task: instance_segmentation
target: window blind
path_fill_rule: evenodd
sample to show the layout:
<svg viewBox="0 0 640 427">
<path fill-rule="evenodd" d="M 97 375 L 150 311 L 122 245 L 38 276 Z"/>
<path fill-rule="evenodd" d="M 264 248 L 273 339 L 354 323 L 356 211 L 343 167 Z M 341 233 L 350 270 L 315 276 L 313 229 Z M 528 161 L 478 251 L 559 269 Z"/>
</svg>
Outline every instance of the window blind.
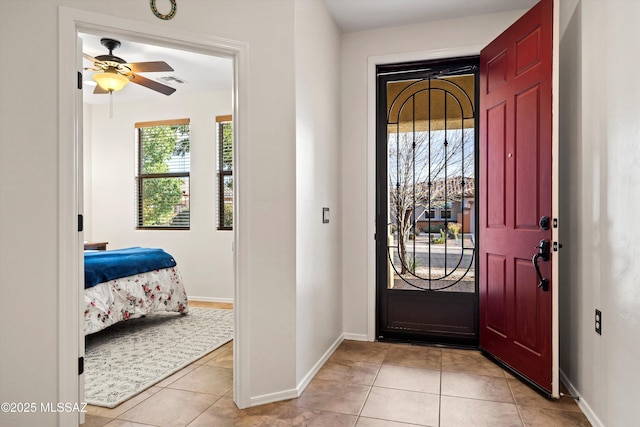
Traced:
<svg viewBox="0 0 640 427">
<path fill-rule="evenodd" d="M 190 123 L 189 119 L 165 120 L 135 123 L 136 135 L 136 226 L 139 229 L 190 229 Z"/>
</svg>

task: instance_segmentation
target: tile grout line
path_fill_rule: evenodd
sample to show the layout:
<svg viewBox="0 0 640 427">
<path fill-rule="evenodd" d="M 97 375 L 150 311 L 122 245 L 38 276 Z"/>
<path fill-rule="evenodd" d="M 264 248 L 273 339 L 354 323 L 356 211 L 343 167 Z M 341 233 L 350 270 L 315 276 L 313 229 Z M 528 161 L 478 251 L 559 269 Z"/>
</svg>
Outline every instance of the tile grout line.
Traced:
<svg viewBox="0 0 640 427">
<path fill-rule="evenodd" d="M 515 394 L 511 385 L 511 382 L 506 378 L 506 374 L 505 373 L 505 378 L 513 399 L 516 409 L 521 421 L 522 427 L 527 427 L 526 426 L 520 407 L 517 402 Z M 503 370 L 503 372 L 507 372 L 505 371 Z"/>
<path fill-rule="evenodd" d="M 373 388 L 382 367 L 388 351 L 388 349 L 386 349 L 385 354 L 382 360 L 379 364 L 377 371 L 375 375 L 363 402 L 357 415 L 354 426 L 358 423 L 358 421 L 362 416 L 362 412 L 365 406 Z"/>
<path fill-rule="evenodd" d="M 365 406 L 373 388 L 382 367 L 384 361 L 384 357 L 383 360 L 379 365 L 377 370 L 376 375 L 375 375 L 363 402 L 357 415 L 356 422 L 357 424 L 358 419 L 362 416 L 362 412 Z M 386 358 L 386 353 L 385 356 Z"/>
</svg>

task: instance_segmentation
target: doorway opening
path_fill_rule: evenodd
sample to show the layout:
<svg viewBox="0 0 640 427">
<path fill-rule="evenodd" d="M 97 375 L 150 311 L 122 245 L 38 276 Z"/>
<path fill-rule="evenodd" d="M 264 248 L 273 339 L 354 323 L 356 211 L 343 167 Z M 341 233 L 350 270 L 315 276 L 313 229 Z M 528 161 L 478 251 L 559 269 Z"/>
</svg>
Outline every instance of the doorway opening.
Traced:
<svg viewBox="0 0 640 427">
<path fill-rule="evenodd" d="M 162 46 L 116 33 L 96 30 L 92 28 L 90 32 L 78 31 L 83 52 L 96 56 L 90 47 L 98 46 L 101 36 L 116 37 L 130 52 L 122 55 L 133 63 L 160 57 L 174 67 L 176 72 L 155 74 L 149 77 L 177 88 L 170 97 L 140 85 L 130 85 L 121 92 L 105 94 L 84 85 L 83 107 L 77 111 L 78 124 L 83 124 L 83 136 L 78 158 L 78 211 L 84 215 L 85 240 L 110 241 L 108 249 L 135 246 L 161 247 L 177 258 L 189 299 L 193 298 L 207 308 L 235 308 L 236 266 L 233 249 L 235 232 L 233 201 L 238 198 L 229 179 L 231 171 L 226 166 L 224 177 L 217 171 L 220 153 L 224 151 L 224 165 L 235 164 L 235 152 L 226 133 L 223 146 L 220 118 L 225 117 L 224 126 L 233 135 L 237 95 L 236 64 L 233 55 L 216 54 L 205 49 L 193 51 L 180 47 Z M 174 211 L 168 224 L 154 229 L 141 229 L 135 209 L 126 209 L 135 196 L 136 188 L 133 184 L 136 150 L 135 128 L 138 122 L 153 122 L 187 117 L 191 124 L 190 146 L 198 158 L 198 166 L 191 167 L 189 178 L 179 186 L 180 200 L 170 207 Z M 232 209 L 224 209 L 224 219 L 216 209 L 220 200 Z M 222 195 L 217 192 L 219 178 L 227 184 Z M 113 209 L 106 209 L 110 206 L 120 206 L 124 215 L 113 214 Z M 92 81 L 86 60 L 82 67 L 88 72 L 83 81 Z M 183 228 L 170 230 L 177 217 Z M 80 354 L 84 354 L 84 339 L 81 335 Z M 217 276 L 216 283 L 200 278 Z M 84 396 L 84 387 L 81 381 L 80 392 Z M 201 68 L 193 73 L 194 67 Z"/>
<path fill-rule="evenodd" d="M 476 200 L 478 129 L 478 57 L 463 57 L 454 59 L 377 66 L 376 147 L 376 197 L 377 201 L 376 234 L 377 338 L 383 340 L 406 340 L 474 346 L 478 346 L 478 284 L 476 273 L 478 241 L 476 231 L 478 212 Z"/>
</svg>

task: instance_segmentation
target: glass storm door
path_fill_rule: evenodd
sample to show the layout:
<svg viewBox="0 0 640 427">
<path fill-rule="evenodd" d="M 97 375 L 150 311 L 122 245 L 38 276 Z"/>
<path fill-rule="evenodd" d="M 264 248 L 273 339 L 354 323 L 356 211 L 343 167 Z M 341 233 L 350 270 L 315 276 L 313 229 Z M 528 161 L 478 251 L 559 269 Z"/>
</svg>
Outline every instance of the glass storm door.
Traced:
<svg viewBox="0 0 640 427">
<path fill-rule="evenodd" d="M 476 110 L 478 57 L 425 63 L 378 66 L 377 133 L 377 210 L 376 229 L 377 333 L 378 339 L 396 339 L 478 345 L 478 289 L 476 281 L 476 151 L 478 136 Z"/>
</svg>

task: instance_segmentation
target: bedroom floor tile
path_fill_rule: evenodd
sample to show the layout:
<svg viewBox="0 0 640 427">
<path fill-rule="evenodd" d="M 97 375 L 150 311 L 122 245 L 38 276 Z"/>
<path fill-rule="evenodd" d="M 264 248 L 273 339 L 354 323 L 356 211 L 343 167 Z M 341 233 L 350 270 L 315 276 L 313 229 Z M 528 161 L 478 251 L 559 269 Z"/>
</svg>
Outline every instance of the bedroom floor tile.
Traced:
<svg viewBox="0 0 640 427">
<path fill-rule="evenodd" d="M 204 365 L 224 368 L 233 368 L 233 353 L 232 349 L 227 348 L 215 353 Z"/>
<path fill-rule="evenodd" d="M 154 386 L 137 395 L 114 408 L 110 408 L 88 405 L 87 408 L 87 412 L 91 415 L 111 418 L 115 418 L 160 391 L 162 388 Z"/>
<path fill-rule="evenodd" d="M 157 426 L 166 427 L 181 427 L 186 425 L 192 421 L 215 402 L 220 399 L 220 396 L 208 394 L 165 388 L 128 411 L 118 417 L 119 419 Z"/>
<path fill-rule="evenodd" d="M 111 419 L 112 418 L 98 416 L 87 413 L 86 415 L 85 413 L 85 422 L 82 427 L 101 427 L 108 423 Z"/>
<path fill-rule="evenodd" d="M 232 369 L 210 366 L 206 365 L 202 365 L 182 377 L 168 386 L 169 388 L 211 394 L 221 396 L 225 395 L 233 386 L 233 376 Z"/>
</svg>

